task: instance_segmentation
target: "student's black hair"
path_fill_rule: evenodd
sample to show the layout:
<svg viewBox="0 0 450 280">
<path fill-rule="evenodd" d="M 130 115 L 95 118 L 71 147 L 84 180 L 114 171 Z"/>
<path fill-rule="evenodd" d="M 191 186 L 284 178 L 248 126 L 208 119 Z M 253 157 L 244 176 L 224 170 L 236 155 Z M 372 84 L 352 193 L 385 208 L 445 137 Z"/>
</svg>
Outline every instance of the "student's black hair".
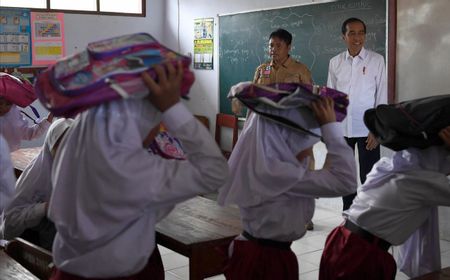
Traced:
<svg viewBox="0 0 450 280">
<path fill-rule="evenodd" d="M 364 28 L 364 33 L 366 33 L 366 26 L 364 22 L 360 19 L 356 18 L 347 18 L 343 23 L 341 29 L 343 35 L 345 35 L 347 30 L 347 24 L 355 22 L 361 22 Z"/>
<path fill-rule="evenodd" d="M 272 32 L 269 37 L 269 40 L 274 37 L 277 38 L 281 39 L 283 41 L 288 45 L 290 45 L 292 41 L 292 34 L 286 30 L 281 28 Z"/>
</svg>

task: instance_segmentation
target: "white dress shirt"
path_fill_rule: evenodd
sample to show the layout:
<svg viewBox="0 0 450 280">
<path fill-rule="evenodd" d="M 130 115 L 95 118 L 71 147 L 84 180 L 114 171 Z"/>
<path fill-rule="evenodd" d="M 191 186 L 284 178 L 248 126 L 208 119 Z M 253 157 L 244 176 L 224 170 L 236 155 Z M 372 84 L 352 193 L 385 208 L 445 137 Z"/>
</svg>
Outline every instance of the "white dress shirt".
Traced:
<svg viewBox="0 0 450 280">
<path fill-rule="evenodd" d="M 9 145 L 10 151 L 14 151 L 20 148 L 21 140 L 31 140 L 39 137 L 45 134 L 48 129 L 51 125 L 46 119 L 40 120 L 35 124 L 30 126 L 28 122 L 20 112 L 16 105 L 12 105 L 11 110 L 6 114 L 0 118 L 0 132 L 4 137 Z"/>
<path fill-rule="evenodd" d="M 403 150 L 395 153 L 392 159 L 382 158 L 374 167 L 368 175 L 366 183 L 360 187 L 351 207 L 343 213 L 351 221 L 375 235 L 395 245 L 402 244 L 415 230 L 419 228 L 430 215 L 431 208 L 438 205 L 450 206 L 450 184 L 447 176 L 450 172 L 450 151 L 443 147 L 435 146 L 424 150 L 414 149 Z"/>
<path fill-rule="evenodd" d="M 15 180 L 15 176 L 13 171 L 13 167 L 11 161 L 9 148 L 7 143 L 0 132 L 0 214 L 2 214 L 3 210 L 9 203 L 12 197 L 14 192 Z M 2 231 L 0 228 L 0 240 L 2 237 Z"/>
<path fill-rule="evenodd" d="M 349 137 L 367 137 L 369 131 L 366 127 L 363 121 L 364 112 L 368 109 L 373 108 L 380 104 L 387 104 L 387 93 L 386 72 L 384 58 L 379 54 L 363 48 L 357 56 L 353 57 L 349 54 L 348 50 L 339 54 L 331 59 L 329 64 L 327 86 L 338 90 L 348 94 L 349 100 L 349 105 L 347 109 L 347 117 L 343 120 L 344 136 Z"/>
<path fill-rule="evenodd" d="M 37 226 L 46 216 L 46 205 L 49 201 L 52 190 L 51 179 L 51 174 L 53 159 L 51 152 L 55 146 L 57 142 L 73 121 L 70 119 L 57 119 L 52 124 L 47 133 L 42 149 L 36 158 L 28 165 L 19 178 L 16 185 L 14 196 L 8 207 L 5 208 L 3 221 L 4 235 L 4 239 L 12 239 L 19 236 L 27 229 Z M 50 241 L 54 236 L 49 236 Z"/>
<path fill-rule="evenodd" d="M 183 104 L 179 103 L 173 106 L 162 114 L 146 99 L 128 99 L 105 103 L 80 114 L 66 134 L 54 161 L 52 173 L 53 192 L 50 202 L 49 217 L 55 224 L 57 232 L 53 246 L 54 264 L 62 271 L 88 278 L 102 278 L 128 276 L 136 273 L 143 269 L 155 247 L 155 224 L 169 213 L 175 204 L 199 194 L 212 192 L 224 184 L 228 176 L 228 166 L 219 149 L 206 128 L 193 117 Z M 142 144 L 149 131 L 162 120 L 171 134 L 179 139 L 187 156 L 187 160 L 169 160 L 148 153 Z"/>
<path fill-rule="evenodd" d="M 346 143 L 342 134 L 342 129 L 338 123 L 329 123 L 321 127 L 322 136 L 328 150 L 324 169 L 311 171 L 308 167 L 308 160 L 298 161 L 296 155 L 300 152 L 313 146 L 319 139 L 293 130 L 266 119 L 257 114 L 251 114 L 244 128 L 229 160 L 231 176 L 229 182 L 219 191 L 219 204 L 236 204 L 240 209 L 244 230 L 256 237 L 281 241 L 293 241 L 305 235 L 305 224 L 312 219 L 315 205 L 313 200 L 317 197 L 333 197 L 345 195 L 355 192 L 356 188 L 356 168 L 351 149 Z"/>
</svg>

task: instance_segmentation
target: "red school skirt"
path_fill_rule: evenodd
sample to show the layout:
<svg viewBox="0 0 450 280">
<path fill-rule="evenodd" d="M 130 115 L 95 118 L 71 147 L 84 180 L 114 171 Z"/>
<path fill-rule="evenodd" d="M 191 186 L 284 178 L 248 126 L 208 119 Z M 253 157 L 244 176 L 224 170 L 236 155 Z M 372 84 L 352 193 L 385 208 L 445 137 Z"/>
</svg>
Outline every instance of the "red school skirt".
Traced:
<svg viewBox="0 0 450 280">
<path fill-rule="evenodd" d="M 289 248 L 282 248 L 264 245 L 252 240 L 233 240 L 234 244 L 233 253 L 225 268 L 224 274 L 227 280 L 240 280 L 244 279 L 249 280 L 272 280 L 276 279 L 291 280 L 299 280 L 299 274 L 297 258 L 293 251 Z"/>
<path fill-rule="evenodd" d="M 153 252 L 148 261 L 147 265 L 141 271 L 136 274 L 130 276 L 109 278 L 86 278 L 67 273 L 56 268 L 54 270 L 50 280 L 164 280 L 164 269 L 160 253 L 156 245 Z"/>
<path fill-rule="evenodd" d="M 320 263 L 319 280 L 338 280 L 342 279 L 351 280 L 391 280 L 395 279 L 396 269 L 396 264 L 394 259 L 391 254 L 381 248 L 376 244 L 370 243 L 366 240 L 355 234 L 343 226 L 339 226 L 330 233 L 327 238 Z"/>
</svg>

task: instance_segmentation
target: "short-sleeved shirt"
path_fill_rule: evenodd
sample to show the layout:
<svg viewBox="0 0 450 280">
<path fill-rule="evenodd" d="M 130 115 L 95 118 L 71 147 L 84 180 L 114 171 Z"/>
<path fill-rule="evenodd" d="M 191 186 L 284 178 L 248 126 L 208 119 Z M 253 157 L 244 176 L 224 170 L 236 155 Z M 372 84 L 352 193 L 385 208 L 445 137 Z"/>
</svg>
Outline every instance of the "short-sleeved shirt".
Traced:
<svg viewBox="0 0 450 280">
<path fill-rule="evenodd" d="M 295 82 L 311 84 L 312 80 L 311 73 L 307 66 L 289 57 L 284 63 L 280 65 L 276 65 L 271 62 L 266 63 L 262 64 L 256 69 L 253 81 L 255 83 L 262 84 L 266 85 L 266 84 L 286 82 Z"/>
</svg>

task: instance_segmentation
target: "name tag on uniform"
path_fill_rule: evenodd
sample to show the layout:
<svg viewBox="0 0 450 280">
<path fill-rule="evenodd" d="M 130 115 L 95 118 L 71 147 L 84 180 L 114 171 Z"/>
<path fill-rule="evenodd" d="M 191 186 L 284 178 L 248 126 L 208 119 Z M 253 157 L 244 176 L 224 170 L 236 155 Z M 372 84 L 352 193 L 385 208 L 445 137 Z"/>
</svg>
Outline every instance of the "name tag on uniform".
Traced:
<svg viewBox="0 0 450 280">
<path fill-rule="evenodd" d="M 267 77 L 270 76 L 271 70 L 271 66 L 269 65 L 265 67 L 262 72 L 262 75 Z"/>
</svg>

